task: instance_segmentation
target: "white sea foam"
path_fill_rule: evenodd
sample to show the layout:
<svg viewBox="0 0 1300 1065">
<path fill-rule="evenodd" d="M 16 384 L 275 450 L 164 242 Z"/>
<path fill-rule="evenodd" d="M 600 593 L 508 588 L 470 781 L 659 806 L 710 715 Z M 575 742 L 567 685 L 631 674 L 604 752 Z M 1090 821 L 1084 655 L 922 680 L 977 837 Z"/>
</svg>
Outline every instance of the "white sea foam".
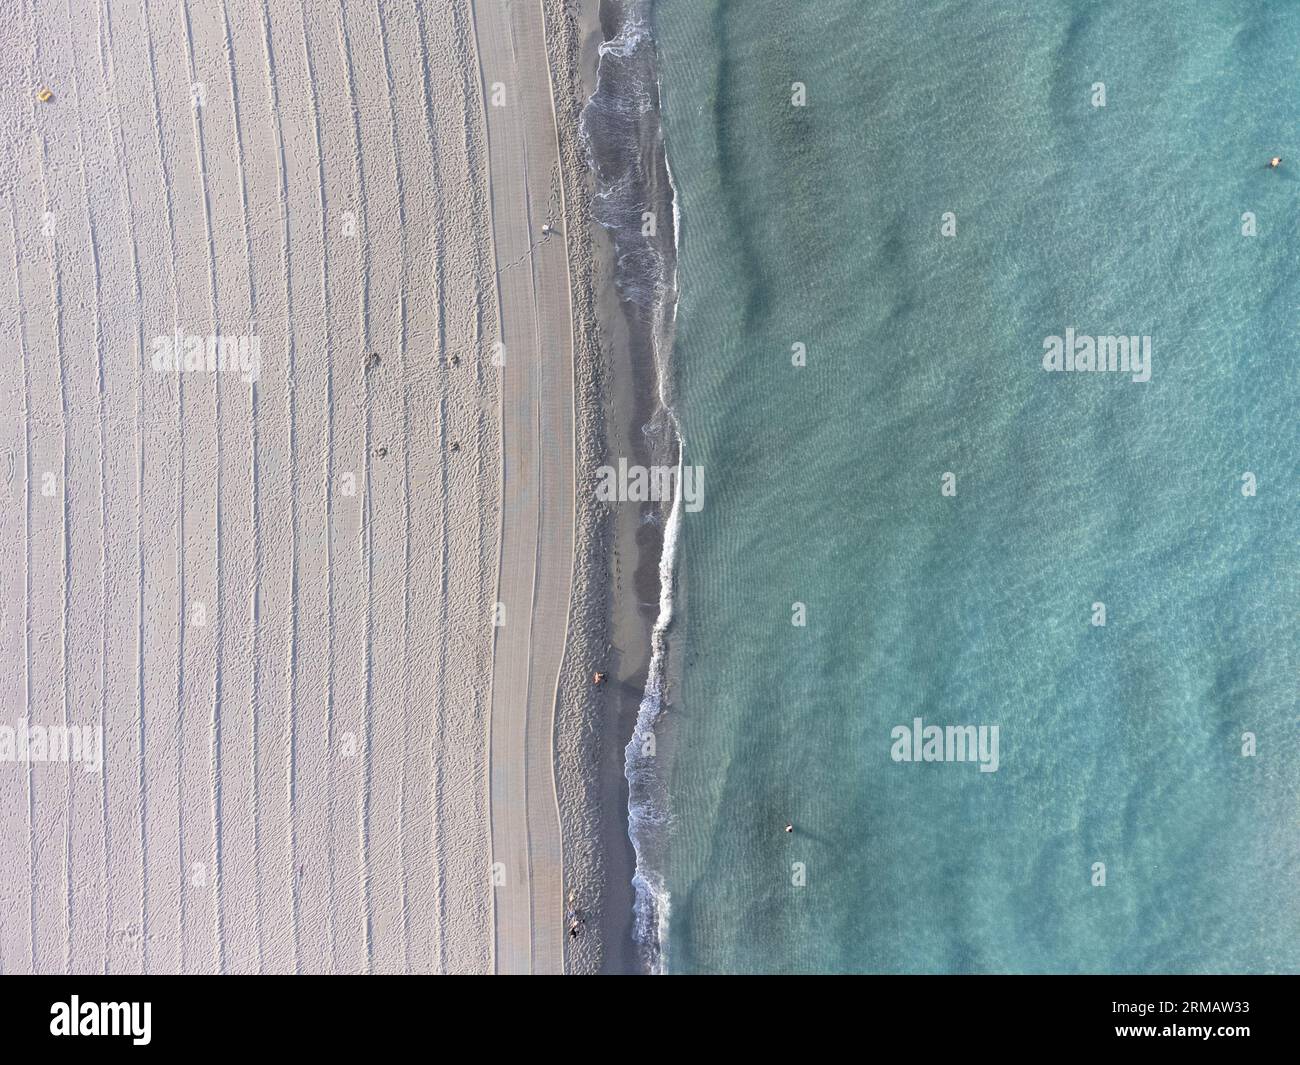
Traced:
<svg viewBox="0 0 1300 1065">
<path fill-rule="evenodd" d="M 665 170 L 672 202 L 673 248 L 671 273 L 662 250 L 641 236 L 642 211 L 646 210 L 655 161 L 641 157 L 641 123 L 656 107 L 661 86 L 654 57 L 648 4 L 635 0 L 626 6 L 618 33 L 598 47 L 597 87 L 581 116 L 580 130 L 597 186 L 593 206 L 596 221 L 614 234 L 620 295 L 648 315 L 656 374 L 659 412 L 646 432 L 676 451 L 678 480 L 681 484 L 683 444 L 672 404 L 671 348 L 676 312 L 676 250 L 680 235 L 680 210 L 671 171 Z M 683 511 L 681 496 L 675 498 L 665 526 L 659 566 L 659 612 L 651 633 L 651 652 L 646 685 L 631 738 L 625 750 L 625 775 L 629 786 L 628 831 L 636 857 L 634 877 L 634 934 L 648 971 L 661 974 L 667 970 L 667 943 L 671 899 L 657 861 L 670 820 L 665 786 L 655 757 L 640 754 L 666 710 L 667 635 L 673 617 L 675 562 Z M 609 91 L 610 61 L 618 67 L 617 95 Z"/>
<path fill-rule="evenodd" d="M 669 821 L 662 781 L 658 777 L 653 757 L 645 758 L 641 753 L 665 710 L 667 635 L 673 617 L 675 561 L 683 510 L 682 497 L 676 497 L 665 528 L 659 567 L 660 594 L 659 612 L 651 633 L 651 654 L 645 692 L 640 703 L 633 734 L 625 750 L 625 776 L 629 784 L 629 834 L 636 853 L 634 917 L 634 932 L 651 973 L 667 972 L 667 944 L 671 898 L 660 870 L 651 867 L 645 853 L 650 834 L 666 827 Z M 677 478 L 681 477 L 680 459 Z"/>
<path fill-rule="evenodd" d="M 619 34 L 602 43 L 598 48 L 598 55 L 602 57 L 610 54 L 622 57 L 630 57 L 639 45 L 650 37 L 649 27 L 642 20 L 633 18 L 628 20 L 621 28 Z"/>
</svg>

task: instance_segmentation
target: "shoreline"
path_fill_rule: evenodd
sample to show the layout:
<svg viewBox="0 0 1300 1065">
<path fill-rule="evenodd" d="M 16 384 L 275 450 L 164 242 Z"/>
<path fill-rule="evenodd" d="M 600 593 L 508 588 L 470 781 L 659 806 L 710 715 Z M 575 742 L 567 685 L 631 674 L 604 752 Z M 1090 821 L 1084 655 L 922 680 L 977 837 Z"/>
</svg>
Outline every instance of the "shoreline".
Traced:
<svg viewBox="0 0 1300 1065">
<path fill-rule="evenodd" d="M 660 367 L 656 355 L 664 291 L 660 285 L 650 307 L 624 296 L 628 271 L 619 274 L 618 234 L 597 218 L 600 152 L 613 150 L 615 166 L 626 165 L 616 145 L 588 140 L 584 119 L 599 88 L 601 46 L 618 34 L 627 16 L 620 5 L 600 0 L 583 0 L 576 13 L 558 0 L 546 0 L 545 7 L 571 227 L 583 226 L 586 241 L 571 240 L 575 349 L 575 443 L 576 469 L 574 595 L 556 718 L 556 774 L 560 799 L 566 899 L 572 897 L 588 934 L 567 940 L 566 972 L 638 975 L 647 971 L 646 960 L 634 937 L 636 852 L 630 837 L 626 749 L 636 726 L 650 671 L 653 629 L 660 612 L 660 564 L 667 507 L 599 504 L 590 489 L 598 467 L 621 457 L 645 465 L 676 460 L 676 439 L 647 435 L 645 427 L 662 422 Z M 654 252 L 670 278 L 673 265 L 672 194 L 664 166 L 657 112 L 636 124 L 633 157 L 644 165 L 647 200 L 663 221 Z M 591 673 L 598 668 L 610 677 L 600 689 L 592 688 Z"/>
<path fill-rule="evenodd" d="M 109 5 L 104 40 L 60 11 L 32 10 L 10 57 L 51 84 L 53 101 L 9 97 L 0 124 L 16 149 L 0 186 L 12 223 L 0 236 L 16 266 L 0 328 L 24 363 L 3 446 L 15 470 L 0 574 L 23 620 L 0 634 L 18 667 L 5 691 L 33 724 L 101 722 L 103 774 L 0 774 L 0 852 L 12 906 L 0 906 L 0 955 L 12 971 L 333 972 L 643 972 L 633 935 L 633 868 L 624 757 L 648 677 L 663 522 L 640 506 L 596 502 L 594 470 L 609 461 L 662 462 L 642 428 L 656 421 L 658 370 L 648 321 L 618 293 L 614 237 L 596 221 L 582 119 L 619 6 L 607 0 L 465 5 L 446 1 L 391 19 L 385 10 L 269 10 L 264 20 L 195 10 L 187 54 L 174 16 Z M 257 338 L 260 377 L 154 373 L 148 339 L 175 334 Z M 69 495 L 34 495 L 37 472 L 64 470 Z M 565 901 L 572 890 L 586 934 L 565 936 Z M 50 288 L 96 291 L 89 302 L 51 303 Z M 24 653 L 25 642 L 62 644 L 66 661 Z M 489 90 L 500 83 L 524 109 L 497 111 Z M 181 883 L 168 856 L 184 852 L 197 879 Z M 534 239 L 545 221 L 561 240 Z M 46 884 L 77 885 L 53 899 Z"/>
</svg>

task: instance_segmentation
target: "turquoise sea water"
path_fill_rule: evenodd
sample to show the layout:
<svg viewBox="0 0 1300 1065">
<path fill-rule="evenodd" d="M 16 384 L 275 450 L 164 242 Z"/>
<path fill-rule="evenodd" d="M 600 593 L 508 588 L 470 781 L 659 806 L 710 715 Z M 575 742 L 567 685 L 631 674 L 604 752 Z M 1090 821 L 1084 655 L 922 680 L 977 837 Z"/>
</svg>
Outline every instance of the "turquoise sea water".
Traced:
<svg viewBox="0 0 1300 1065">
<path fill-rule="evenodd" d="M 671 702 L 668 971 L 1091 972 L 1300 971 L 1300 490 L 1300 5 L 1286 0 L 1119 2 L 660 0 L 655 9 L 667 148 L 681 210 L 678 325 L 673 357 L 686 462 L 705 467 L 705 507 L 683 521 L 672 648 L 685 666 Z M 1116 373 L 1046 373 L 1043 339 L 1066 331 L 1151 336 L 1151 381 Z M 1000 767 L 891 761 L 891 728 L 926 723 L 1000 726 Z M 807 106 L 791 106 L 792 82 L 806 85 Z M 807 366 L 792 366 L 793 344 L 806 344 Z M 956 214 L 956 236 L 941 234 L 944 211 Z M 1258 235 L 1243 237 L 1243 212 L 1254 213 Z M 943 474 L 955 473 L 956 495 L 940 494 Z"/>
</svg>

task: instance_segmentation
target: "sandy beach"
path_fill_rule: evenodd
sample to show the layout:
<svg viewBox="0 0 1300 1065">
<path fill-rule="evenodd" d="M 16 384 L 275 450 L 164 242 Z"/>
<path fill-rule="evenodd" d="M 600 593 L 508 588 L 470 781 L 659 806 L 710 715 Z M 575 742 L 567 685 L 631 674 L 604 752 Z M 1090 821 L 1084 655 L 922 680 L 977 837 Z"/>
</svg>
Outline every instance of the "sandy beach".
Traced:
<svg viewBox="0 0 1300 1065">
<path fill-rule="evenodd" d="M 0 764 L 0 970 L 7 972 L 578 972 L 630 968 L 626 795 L 616 777 L 637 651 L 610 662 L 614 523 L 580 490 L 603 457 L 609 413 L 621 411 L 596 328 L 597 288 L 610 257 L 592 242 L 579 116 L 595 67 L 596 3 L 485 4 L 453 0 L 210 5 L 110 0 L 84 15 L 59 4 L 29 8 L 4 36 L 0 197 L 0 337 L 3 354 L 0 576 L 1 725 L 98 729 L 103 765 L 27 756 Z M 584 932 L 564 935 L 570 893 Z M 612 672 L 608 689 L 592 690 L 593 668 Z"/>
</svg>

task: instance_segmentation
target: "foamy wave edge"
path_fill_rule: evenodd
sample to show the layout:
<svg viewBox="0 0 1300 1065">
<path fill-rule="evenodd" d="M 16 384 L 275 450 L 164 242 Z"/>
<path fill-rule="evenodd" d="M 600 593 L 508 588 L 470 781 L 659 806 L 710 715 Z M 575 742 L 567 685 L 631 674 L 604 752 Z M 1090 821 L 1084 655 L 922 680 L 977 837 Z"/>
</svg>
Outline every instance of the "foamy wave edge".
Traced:
<svg viewBox="0 0 1300 1065">
<path fill-rule="evenodd" d="M 655 774 L 652 758 L 645 758 L 640 753 L 666 708 L 665 677 L 668 632 L 673 616 L 673 583 L 682 509 L 681 493 L 676 496 L 666 527 L 659 565 L 660 594 L 659 611 L 651 636 L 651 654 L 645 692 L 639 706 L 633 734 L 625 750 L 625 776 L 629 784 L 629 834 L 636 856 L 636 867 L 632 882 L 634 889 L 634 933 L 650 973 L 665 973 L 667 969 L 667 941 L 672 900 L 662 874 L 646 860 L 644 843 L 646 835 L 667 823 L 666 796 L 663 783 Z M 648 796 L 637 802 L 632 796 L 647 792 Z M 679 458 L 678 485 L 681 477 L 681 462 Z"/>
<path fill-rule="evenodd" d="M 649 265 L 640 256 L 644 243 L 628 251 L 622 238 L 632 218 L 618 215 L 630 205 L 638 222 L 648 191 L 634 182 L 639 167 L 630 162 L 625 172 L 606 176 L 596 162 L 589 118 L 605 102 L 615 110 L 627 107 L 627 114 L 658 114 L 661 86 L 649 16 L 652 0 L 631 0 L 620 9 L 623 17 L 616 34 L 599 45 L 595 89 L 584 106 L 579 127 L 596 184 L 593 214 L 597 222 L 614 234 L 617 262 L 614 279 L 623 298 L 640 304 L 653 321 L 652 342 L 658 389 L 658 416 L 666 420 L 677 454 L 677 491 L 666 523 L 658 569 L 660 590 L 658 615 L 651 631 L 651 650 L 646 685 L 631 738 L 625 749 L 625 777 L 629 784 L 628 833 L 635 853 L 633 934 L 649 974 L 666 974 L 671 898 L 661 871 L 653 866 L 648 854 L 651 836 L 668 824 L 666 782 L 659 777 L 654 759 L 640 754 L 666 710 L 668 633 L 674 613 L 675 562 L 682 518 L 681 484 L 683 441 L 671 400 L 671 336 L 676 317 L 677 251 L 680 238 L 679 194 L 665 155 L 663 162 L 672 204 L 672 271 L 668 277 L 662 253 L 655 252 Z M 609 59 L 632 60 L 643 44 L 649 47 L 649 69 L 654 85 L 653 109 L 646 85 L 634 82 L 622 100 L 598 100 Z M 640 298 L 649 281 L 649 301 Z"/>
</svg>

